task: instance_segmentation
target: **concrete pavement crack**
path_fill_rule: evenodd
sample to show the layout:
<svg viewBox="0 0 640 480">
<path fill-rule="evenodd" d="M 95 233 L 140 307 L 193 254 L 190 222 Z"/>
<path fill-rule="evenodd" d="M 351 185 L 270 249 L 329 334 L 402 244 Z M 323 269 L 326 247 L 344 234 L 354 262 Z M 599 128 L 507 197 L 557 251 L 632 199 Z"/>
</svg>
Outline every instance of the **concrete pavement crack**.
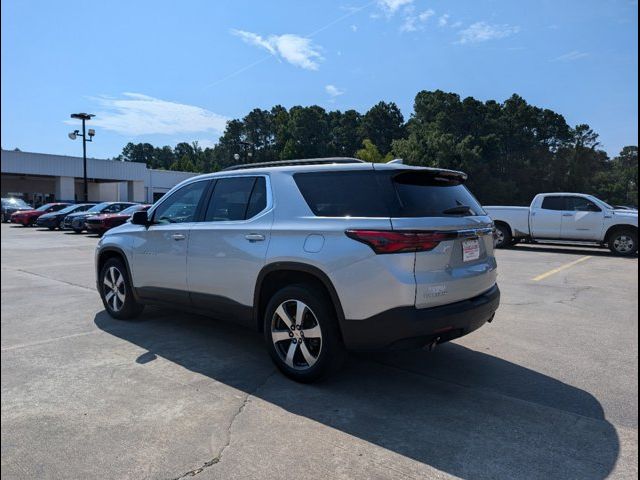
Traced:
<svg viewBox="0 0 640 480">
<path fill-rule="evenodd" d="M 251 391 L 246 394 L 241 404 L 237 410 L 233 415 L 227 427 L 227 438 L 225 443 L 217 454 L 210 460 L 206 462 L 199 467 L 184 473 L 177 477 L 172 478 L 171 480 L 182 480 L 193 477 L 197 475 L 206 469 L 220 462 L 225 451 L 231 445 L 231 431 L 236 420 L 244 410 L 248 403 L 249 399 L 257 393 L 277 372 L 277 370 L 273 370 L 270 374 Z"/>
<path fill-rule="evenodd" d="M 26 270 L 20 269 L 15 269 L 15 271 L 32 275 L 49 280 L 62 283 L 68 285 L 80 288 L 91 291 L 95 291 L 95 289 L 87 287 L 83 285 L 77 284 L 70 282 L 54 278 L 41 274 L 40 274 Z"/>
</svg>

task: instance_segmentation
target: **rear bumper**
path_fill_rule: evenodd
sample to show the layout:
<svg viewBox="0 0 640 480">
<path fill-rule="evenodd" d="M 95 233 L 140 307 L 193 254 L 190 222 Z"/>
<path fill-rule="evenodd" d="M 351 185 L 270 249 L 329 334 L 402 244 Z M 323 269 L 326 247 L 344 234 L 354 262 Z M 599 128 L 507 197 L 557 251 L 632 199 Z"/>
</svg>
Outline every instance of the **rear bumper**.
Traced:
<svg viewBox="0 0 640 480">
<path fill-rule="evenodd" d="M 500 293 L 498 286 L 494 285 L 490 290 L 472 299 L 432 308 L 418 309 L 414 307 L 400 307 L 389 310 L 364 320 L 344 320 L 341 324 L 344 344 L 352 350 L 401 349 L 422 347 L 434 341 L 440 343 L 458 338 L 474 331 L 492 320 L 499 305 Z"/>
<path fill-rule="evenodd" d="M 105 232 L 109 229 L 102 224 L 95 224 L 87 222 L 85 222 L 85 227 L 86 227 L 88 231 L 101 233 Z"/>
</svg>

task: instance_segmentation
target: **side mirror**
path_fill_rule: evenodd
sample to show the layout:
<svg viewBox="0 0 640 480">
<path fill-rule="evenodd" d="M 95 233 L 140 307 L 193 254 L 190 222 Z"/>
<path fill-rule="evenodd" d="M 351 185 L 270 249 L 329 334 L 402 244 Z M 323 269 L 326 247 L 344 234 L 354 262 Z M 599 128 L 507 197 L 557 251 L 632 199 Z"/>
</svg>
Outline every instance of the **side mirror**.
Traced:
<svg viewBox="0 0 640 480">
<path fill-rule="evenodd" d="M 149 226 L 150 222 L 149 221 L 148 216 L 146 211 L 138 211 L 134 212 L 131 218 L 131 223 L 136 225 Z"/>
</svg>

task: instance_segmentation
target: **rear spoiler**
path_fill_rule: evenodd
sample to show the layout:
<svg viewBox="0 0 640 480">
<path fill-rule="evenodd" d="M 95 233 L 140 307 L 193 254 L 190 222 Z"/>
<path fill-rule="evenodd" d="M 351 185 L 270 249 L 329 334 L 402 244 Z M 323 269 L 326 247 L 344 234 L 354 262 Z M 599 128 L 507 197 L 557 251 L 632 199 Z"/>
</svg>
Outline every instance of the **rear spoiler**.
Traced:
<svg viewBox="0 0 640 480">
<path fill-rule="evenodd" d="M 396 159 L 384 164 L 373 163 L 374 169 L 381 171 L 388 170 L 385 166 L 392 167 L 394 172 L 401 173 L 410 172 L 430 174 L 435 178 L 439 177 L 443 180 L 450 181 L 455 181 L 462 184 L 468 179 L 468 175 L 466 173 L 459 171 L 447 169 L 409 165 L 404 165 L 401 159 Z M 401 165 L 403 166 L 397 169 Z"/>
</svg>

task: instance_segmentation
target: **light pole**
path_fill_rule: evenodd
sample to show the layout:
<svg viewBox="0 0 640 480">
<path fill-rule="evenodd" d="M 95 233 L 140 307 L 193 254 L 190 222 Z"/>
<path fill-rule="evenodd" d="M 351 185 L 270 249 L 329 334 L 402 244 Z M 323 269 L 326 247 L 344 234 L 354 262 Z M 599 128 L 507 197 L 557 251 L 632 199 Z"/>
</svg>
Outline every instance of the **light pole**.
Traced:
<svg viewBox="0 0 640 480">
<path fill-rule="evenodd" d="M 86 143 L 87 141 L 92 142 L 95 133 L 94 129 L 85 130 L 85 122 L 95 116 L 94 114 L 80 113 L 75 113 L 70 115 L 71 118 L 82 120 L 82 134 L 79 130 L 75 130 L 67 135 L 71 140 L 75 140 L 78 136 L 82 136 L 83 150 L 83 198 L 86 203 L 88 200 L 88 193 L 87 170 Z M 87 134 L 90 138 L 87 140 Z"/>
<path fill-rule="evenodd" d="M 244 160 L 244 161 L 248 163 L 250 159 L 252 159 L 253 156 L 254 144 L 250 142 L 244 141 L 240 141 L 239 143 L 243 146 Z"/>
</svg>

